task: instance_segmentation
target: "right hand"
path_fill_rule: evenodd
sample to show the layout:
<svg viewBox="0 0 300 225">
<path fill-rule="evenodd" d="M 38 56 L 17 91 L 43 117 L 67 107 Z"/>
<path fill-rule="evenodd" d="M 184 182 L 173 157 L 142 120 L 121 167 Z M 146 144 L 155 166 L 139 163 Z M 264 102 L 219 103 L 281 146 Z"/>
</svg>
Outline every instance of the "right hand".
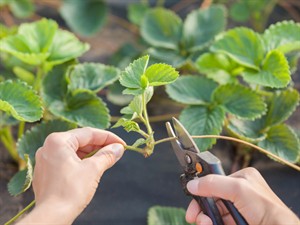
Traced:
<svg viewBox="0 0 300 225">
<path fill-rule="evenodd" d="M 248 223 L 249 225 L 268 224 L 276 225 L 277 224 L 288 224 L 293 225 L 300 224 L 298 217 L 285 205 L 271 189 L 258 171 L 253 168 L 246 168 L 228 176 L 216 175 L 212 174 L 190 181 L 187 185 L 188 191 L 194 195 L 206 197 L 212 197 L 216 198 L 216 203 L 223 219 L 225 225 L 235 224 L 234 220 L 221 200 L 222 199 L 231 201 Z M 212 225 L 211 219 L 203 213 L 200 207 L 196 201 L 192 200 L 187 210 L 186 217 L 187 222 L 199 225 Z"/>
</svg>

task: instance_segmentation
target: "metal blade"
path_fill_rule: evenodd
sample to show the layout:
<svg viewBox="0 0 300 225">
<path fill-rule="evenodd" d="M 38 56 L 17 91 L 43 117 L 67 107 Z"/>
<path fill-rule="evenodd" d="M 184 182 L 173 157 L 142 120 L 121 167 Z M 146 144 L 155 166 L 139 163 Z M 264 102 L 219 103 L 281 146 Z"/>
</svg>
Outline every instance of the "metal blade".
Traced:
<svg viewBox="0 0 300 225">
<path fill-rule="evenodd" d="M 177 158 L 179 162 L 183 168 L 184 170 L 186 167 L 185 154 L 181 147 L 181 145 L 177 138 L 175 139 L 170 141 L 172 145 L 172 147 Z M 169 138 L 170 137 L 178 137 L 175 134 L 173 129 L 170 123 L 168 122 L 167 121 L 166 126 Z"/>
<path fill-rule="evenodd" d="M 188 132 L 184 127 L 177 119 L 173 117 L 172 120 L 176 135 L 179 141 L 184 149 L 190 151 L 197 153 L 200 153 L 200 151 L 197 146 Z"/>
</svg>

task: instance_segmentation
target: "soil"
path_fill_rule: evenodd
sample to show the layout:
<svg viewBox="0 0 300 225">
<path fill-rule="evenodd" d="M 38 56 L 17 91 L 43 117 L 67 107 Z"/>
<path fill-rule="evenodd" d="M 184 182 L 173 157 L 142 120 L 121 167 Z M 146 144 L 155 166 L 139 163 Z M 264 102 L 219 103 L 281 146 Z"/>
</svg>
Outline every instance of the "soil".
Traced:
<svg viewBox="0 0 300 225">
<path fill-rule="evenodd" d="M 186 208 L 191 198 L 184 195 L 179 180 L 179 176 L 182 172 L 169 143 L 164 143 L 159 146 L 151 157 L 146 159 L 142 156 L 133 152 L 127 152 L 117 165 L 112 168 L 104 174 L 98 189 L 91 203 L 78 218 L 74 224 L 77 225 L 87 224 L 91 225 L 95 224 L 124 225 L 147 225 L 147 212 L 150 207 L 157 205 L 180 207 Z M 300 217 L 300 207 L 299 203 L 300 195 L 300 173 L 294 170 L 275 162 L 259 153 L 254 153 L 252 165 L 260 171 L 276 194 Z M 83 39 L 91 44 L 91 49 L 83 58 L 84 61 L 102 62 L 108 62 L 111 53 L 116 51 L 123 43 L 134 42 L 137 37 L 126 29 L 120 27 L 114 18 L 109 18 L 108 24 L 102 30 L 99 34 L 92 38 L 87 38 Z M 6 151 L 0 143 L 0 224 L 2 224 L 13 216 L 33 200 L 33 194 L 31 189 L 21 196 L 15 197 L 11 197 L 7 191 L 6 185 L 10 179 L 17 171 L 17 166 L 11 159 Z M 224 141 L 219 141 L 212 151 L 216 156 L 220 158 L 227 174 L 230 172 L 234 153 L 231 143 Z M 153 124 L 153 128 L 157 139 L 166 137 L 166 134 L 164 122 L 158 122 Z M 293 127 L 300 130 L 300 106 L 293 115 L 288 122 Z M 132 143 L 137 137 L 136 135 L 127 133 L 121 129 L 111 130 L 121 136 L 128 143 Z M 156 103 L 152 103 L 150 110 L 151 115 L 160 115 L 167 112 L 172 113 L 168 105 L 159 111 L 155 109 Z M 294 76 L 298 90 L 300 90 L 300 70 Z M 112 115 L 118 115 L 120 107 L 110 105 Z"/>
</svg>

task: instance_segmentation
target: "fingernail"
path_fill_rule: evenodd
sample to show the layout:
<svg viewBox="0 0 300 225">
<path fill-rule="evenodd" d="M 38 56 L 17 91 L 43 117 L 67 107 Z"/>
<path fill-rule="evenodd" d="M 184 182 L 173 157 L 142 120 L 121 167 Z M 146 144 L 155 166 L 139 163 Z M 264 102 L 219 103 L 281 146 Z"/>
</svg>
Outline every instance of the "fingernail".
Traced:
<svg viewBox="0 0 300 225">
<path fill-rule="evenodd" d="M 123 154 L 124 150 L 124 146 L 120 144 L 114 144 L 111 146 L 111 150 L 115 156 L 116 160 L 119 160 Z"/>
<path fill-rule="evenodd" d="M 197 180 L 192 180 L 187 183 L 187 187 L 188 191 L 192 193 L 192 194 L 197 193 L 198 187 L 198 185 L 199 181 Z"/>
</svg>

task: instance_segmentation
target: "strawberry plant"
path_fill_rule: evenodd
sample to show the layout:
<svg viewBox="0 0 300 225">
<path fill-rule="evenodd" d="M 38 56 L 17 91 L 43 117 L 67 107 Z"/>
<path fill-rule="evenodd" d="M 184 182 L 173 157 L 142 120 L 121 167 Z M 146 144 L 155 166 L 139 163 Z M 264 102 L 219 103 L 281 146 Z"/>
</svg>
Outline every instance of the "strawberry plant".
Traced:
<svg viewBox="0 0 300 225">
<path fill-rule="evenodd" d="M 35 160 L 35 152 L 43 143 L 46 136 L 53 132 L 68 130 L 80 126 L 89 126 L 105 129 L 110 127 L 110 113 L 105 101 L 97 94 L 107 87 L 111 88 L 107 97 L 115 102 L 124 103 L 123 98 L 129 103 L 121 111 L 122 116 L 112 127 L 122 127 L 128 132 L 136 132 L 141 136 L 126 148 L 142 154 L 147 157 L 152 154 L 156 145 L 171 139 L 156 140 L 147 109 L 147 105 L 152 98 L 156 89 L 166 87 L 167 96 L 182 107 L 179 119 L 195 138 L 200 135 L 201 139 L 195 140 L 201 150 L 209 150 L 223 132 L 245 144 L 258 149 L 268 155 L 299 170 L 298 166 L 291 164 L 299 162 L 300 147 L 299 139 L 291 127 L 285 123 L 295 110 L 299 102 L 299 92 L 293 87 L 292 76 L 299 58 L 300 46 L 300 24 L 290 21 L 284 21 L 271 26 L 261 34 L 245 27 L 234 28 L 226 31 L 226 9 L 220 5 L 213 5 L 206 9 L 196 10 L 190 13 L 184 21 L 172 11 L 159 7 L 151 8 L 146 4 L 131 5 L 130 17 L 132 22 L 139 26 L 142 37 L 149 47 L 146 55 L 129 47 L 120 50 L 126 58 L 116 58 L 115 62 L 122 68 L 96 63 L 80 63 L 78 58 L 89 49 L 89 45 L 80 41 L 70 32 L 60 29 L 55 21 L 48 19 L 42 19 L 36 22 L 22 24 L 16 28 L 0 29 L 1 70 L 0 79 L 0 139 L 14 160 L 18 162 L 20 171 L 9 181 L 8 190 L 13 195 L 18 195 L 30 187 Z M 102 26 L 107 9 L 102 0 L 94 1 L 65 0 L 59 10 L 70 27 L 78 33 L 92 35 Z M 101 16 L 91 9 L 104 6 Z M 82 8 L 80 21 L 74 18 Z M 91 18 L 96 18 L 97 23 L 91 23 Z M 242 154 L 250 152 L 247 148 Z M 143 13 L 138 13 L 139 8 Z"/>
</svg>

